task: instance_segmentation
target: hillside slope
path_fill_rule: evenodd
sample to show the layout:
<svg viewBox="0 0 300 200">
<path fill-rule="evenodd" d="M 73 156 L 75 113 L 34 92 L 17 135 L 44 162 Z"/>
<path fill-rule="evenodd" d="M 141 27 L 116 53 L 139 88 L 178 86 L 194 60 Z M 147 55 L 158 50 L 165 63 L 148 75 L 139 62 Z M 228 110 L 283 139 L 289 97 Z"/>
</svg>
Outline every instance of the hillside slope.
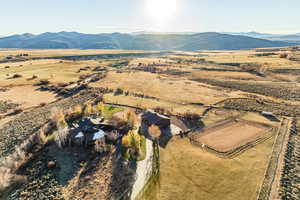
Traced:
<svg viewBox="0 0 300 200">
<path fill-rule="evenodd" d="M 233 50 L 255 48 L 290 46 L 294 44 L 280 41 L 274 41 L 237 35 L 223 34 L 212 32 L 193 34 L 142 34 L 136 35 L 116 33 L 104 34 L 86 34 L 74 32 L 67 32 L 51 33 L 47 32 L 39 35 L 27 34 L 9 36 L 0 38 L 0 48 L 17 48 L 40 49 L 47 49 L 51 48 L 56 49 L 67 49 L 71 48 L 86 49 L 126 49 L 130 50 L 134 49 L 139 50 Z"/>
</svg>

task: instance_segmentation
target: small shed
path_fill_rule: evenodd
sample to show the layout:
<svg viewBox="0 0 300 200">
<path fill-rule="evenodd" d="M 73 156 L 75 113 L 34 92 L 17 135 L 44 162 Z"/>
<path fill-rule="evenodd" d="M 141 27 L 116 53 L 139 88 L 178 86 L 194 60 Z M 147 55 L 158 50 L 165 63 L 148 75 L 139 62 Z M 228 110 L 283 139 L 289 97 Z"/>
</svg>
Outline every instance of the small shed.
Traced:
<svg viewBox="0 0 300 200">
<path fill-rule="evenodd" d="M 152 110 L 148 109 L 150 110 L 146 110 L 142 115 L 142 121 L 148 125 L 149 126 L 153 125 L 153 124 L 161 128 L 162 129 L 170 126 L 170 118 L 168 117 L 157 113 Z"/>
</svg>

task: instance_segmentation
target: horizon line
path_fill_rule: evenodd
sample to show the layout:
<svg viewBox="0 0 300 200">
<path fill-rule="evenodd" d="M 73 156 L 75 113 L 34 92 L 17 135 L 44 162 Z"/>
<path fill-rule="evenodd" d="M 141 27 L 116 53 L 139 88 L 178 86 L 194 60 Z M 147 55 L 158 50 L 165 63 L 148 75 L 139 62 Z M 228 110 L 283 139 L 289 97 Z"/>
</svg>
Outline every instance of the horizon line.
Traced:
<svg viewBox="0 0 300 200">
<path fill-rule="evenodd" d="M 148 34 L 188 34 L 207 33 L 211 33 L 230 34 L 235 34 L 244 33 L 242 34 L 251 33 L 266 34 L 279 35 L 277 36 L 284 35 L 289 35 L 300 34 L 300 31 L 280 33 L 270 32 L 249 31 L 236 31 L 238 32 L 232 31 L 158 31 L 146 30 L 126 31 L 128 32 L 122 31 L 104 31 L 95 33 L 89 32 L 71 31 L 67 31 L 64 30 L 60 31 L 55 31 L 35 32 L 31 32 L 15 33 L 0 35 L 0 37 L 6 37 L 16 35 L 22 35 L 27 34 L 38 35 L 46 33 L 64 33 L 62 32 L 71 33 L 91 34 L 95 35 L 98 34 L 111 34 L 115 33 L 126 34 L 136 34 L 140 33 L 142 34 L 144 32 Z"/>
</svg>

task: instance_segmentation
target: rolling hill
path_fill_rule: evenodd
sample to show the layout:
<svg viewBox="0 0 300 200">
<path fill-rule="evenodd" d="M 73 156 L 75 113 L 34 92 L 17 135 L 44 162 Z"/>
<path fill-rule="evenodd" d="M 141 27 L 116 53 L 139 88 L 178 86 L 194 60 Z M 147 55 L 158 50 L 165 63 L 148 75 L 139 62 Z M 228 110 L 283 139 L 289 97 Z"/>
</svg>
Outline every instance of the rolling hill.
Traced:
<svg viewBox="0 0 300 200">
<path fill-rule="evenodd" d="M 271 34 L 267 33 L 251 32 L 228 32 L 224 34 L 237 35 L 246 36 L 251 37 L 263 39 L 274 41 L 282 41 L 291 43 L 295 43 L 299 44 L 300 42 L 300 33 L 290 34 Z"/>
<path fill-rule="evenodd" d="M 140 50 L 233 50 L 255 48 L 290 46 L 295 44 L 283 41 L 272 41 L 264 39 L 238 35 L 223 34 L 212 32 L 192 34 L 140 34 L 136 35 L 116 33 L 90 34 L 86 34 L 75 32 L 65 32 L 51 33 L 47 32 L 37 35 L 30 34 L 14 35 L 0 38 L 0 48 L 14 48 L 37 49 L 68 49 L 72 48 L 81 49 L 120 49 L 133 50 L 131 49 Z"/>
</svg>

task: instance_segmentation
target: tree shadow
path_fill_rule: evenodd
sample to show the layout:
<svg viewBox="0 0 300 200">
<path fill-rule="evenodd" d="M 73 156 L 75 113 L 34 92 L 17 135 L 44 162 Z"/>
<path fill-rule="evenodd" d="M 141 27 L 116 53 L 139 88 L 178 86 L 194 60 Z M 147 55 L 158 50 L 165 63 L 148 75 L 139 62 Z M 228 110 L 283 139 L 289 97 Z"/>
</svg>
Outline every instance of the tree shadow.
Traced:
<svg viewBox="0 0 300 200">
<path fill-rule="evenodd" d="M 167 127 L 161 130 L 162 132 L 162 133 L 159 138 L 158 141 L 159 146 L 163 148 L 166 148 L 170 140 L 172 139 L 173 135 L 172 135 L 170 126 L 168 127 Z"/>
<path fill-rule="evenodd" d="M 262 116 L 271 121 L 276 122 L 280 122 L 280 120 L 274 116 L 272 115 L 262 115 Z"/>
<path fill-rule="evenodd" d="M 129 199 L 131 195 L 133 187 L 134 184 L 136 179 L 136 175 L 137 163 L 135 162 L 129 162 L 124 160 L 121 155 L 120 149 L 118 149 L 114 155 L 112 167 L 113 167 L 111 181 L 109 185 L 109 189 L 110 199 Z"/>
</svg>

